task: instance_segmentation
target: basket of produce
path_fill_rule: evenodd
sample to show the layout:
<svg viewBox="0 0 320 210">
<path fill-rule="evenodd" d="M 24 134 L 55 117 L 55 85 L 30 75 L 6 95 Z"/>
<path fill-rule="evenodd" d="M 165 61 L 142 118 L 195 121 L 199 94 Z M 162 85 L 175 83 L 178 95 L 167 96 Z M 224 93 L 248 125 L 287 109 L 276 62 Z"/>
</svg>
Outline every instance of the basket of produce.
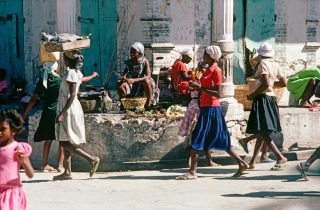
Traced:
<svg viewBox="0 0 320 210">
<path fill-rule="evenodd" d="M 89 95 L 85 94 L 81 93 L 83 94 L 79 94 L 78 98 L 79 98 L 80 103 L 85 114 L 86 113 L 98 113 L 102 112 L 103 108 L 103 104 L 100 96 L 102 95 L 100 94 L 93 94 Z"/>
<path fill-rule="evenodd" d="M 132 98 L 122 98 L 121 101 L 123 108 L 127 110 L 132 109 L 144 109 L 145 103 L 146 105 L 147 98 L 145 97 L 134 97 Z"/>
<path fill-rule="evenodd" d="M 247 111 L 251 109 L 252 104 L 252 100 L 248 100 L 246 96 L 250 94 L 249 93 L 253 92 L 251 84 L 249 83 L 250 85 L 245 84 L 241 85 L 235 85 L 235 97 L 240 104 L 241 102 L 244 106 L 244 110 Z M 281 98 L 283 94 L 283 88 L 280 84 L 279 82 L 275 82 L 274 86 L 273 87 L 273 91 L 275 94 L 278 103 Z"/>
<path fill-rule="evenodd" d="M 244 84 L 242 85 L 235 85 L 235 97 L 239 103 L 243 104 L 244 106 L 244 110 L 247 111 L 251 109 L 252 101 L 248 100 L 247 101 L 247 96 L 249 92 L 249 88 L 248 85 Z"/>
</svg>

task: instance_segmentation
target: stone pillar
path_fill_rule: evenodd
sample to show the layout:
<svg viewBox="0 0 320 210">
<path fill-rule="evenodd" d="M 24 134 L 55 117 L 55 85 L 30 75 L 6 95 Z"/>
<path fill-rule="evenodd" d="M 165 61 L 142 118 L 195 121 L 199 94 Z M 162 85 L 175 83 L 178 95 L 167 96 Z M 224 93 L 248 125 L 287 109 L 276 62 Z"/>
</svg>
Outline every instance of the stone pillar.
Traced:
<svg viewBox="0 0 320 210">
<path fill-rule="evenodd" d="M 220 88 L 221 103 L 225 116 L 226 120 L 240 120 L 244 118 L 244 114 L 243 105 L 238 103 L 234 96 L 233 71 L 233 54 L 234 50 L 233 33 L 233 0 L 214 0 L 214 28 L 215 26 L 214 35 L 214 39 L 216 44 L 220 46 L 222 53 L 222 57 L 220 60 L 220 67 L 223 71 L 223 82 Z"/>
</svg>

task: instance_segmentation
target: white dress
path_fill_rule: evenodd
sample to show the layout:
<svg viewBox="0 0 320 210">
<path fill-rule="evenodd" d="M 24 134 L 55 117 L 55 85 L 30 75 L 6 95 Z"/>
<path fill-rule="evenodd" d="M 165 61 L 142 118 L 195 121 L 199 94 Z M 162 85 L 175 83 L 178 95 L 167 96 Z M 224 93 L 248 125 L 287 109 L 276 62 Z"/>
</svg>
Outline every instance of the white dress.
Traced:
<svg viewBox="0 0 320 210">
<path fill-rule="evenodd" d="M 73 144 L 80 145 L 78 144 L 86 143 L 85 134 L 84 115 L 82 107 L 77 97 L 76 96 L 71 105 L 64 116 L 64 120 L 62 122 L 56 123 L 56 140 L 61 141 L 68 141 Z M 69 86 L 68 82 L 72 82 L 76 83 L 76 95 L 78 94 L 79 88 L 82 81 L 83 75 L 80 70 L 71 69 L 67 68 L 67 75 L 63 79 L 60 87 L 58 100 L 57 111 L 57 115 L 60 113 L 66 104 L 67 100 L 70 96 Z"/>
</svg>

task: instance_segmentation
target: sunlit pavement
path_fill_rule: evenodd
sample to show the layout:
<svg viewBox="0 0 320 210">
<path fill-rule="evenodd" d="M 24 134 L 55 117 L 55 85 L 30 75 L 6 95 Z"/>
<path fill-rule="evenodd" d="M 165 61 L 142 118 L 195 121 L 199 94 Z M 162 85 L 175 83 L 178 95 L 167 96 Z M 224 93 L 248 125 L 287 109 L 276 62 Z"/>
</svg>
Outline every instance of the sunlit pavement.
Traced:
<svg viewBox="0 0 320 210">
<path fill-rule="evenodd" d="M 264 164 L 258 164 L 256 168 L 241 178 L 231 178 L 232 174 L 237 170 L 237 166 L 202 167 L 198 169 L 198 180 L 175 180 L 176 176 L 184 173 L 188 169 L 165 169 L 158 171 L 138 171 L 103 173 L 97 173 L 93 178 L 89 179 L 89 173 L 73 173 L 73 180 L 65 181 L 51 181 L 53 176 L 58 173 L 36 173 L 33 179 L 29 180 L 22 174 L 24 187 L 28 200 L 28 206 L 30 210 L 56 209 L 71 210 L 134 209 L 196 209 L 200 210 L 205 209 L 223 210 L 228 209 L 236 210 L 247 209 L 295 209 L 300 210 L 319 209 L 320 203 L 320 161 L 316 162 L 309 170 L 309 181 L 302 181 L 295 167 L 299 161 L 290 161 L 283 171 L 271 171 L 272 163 Z"/>
</svg>

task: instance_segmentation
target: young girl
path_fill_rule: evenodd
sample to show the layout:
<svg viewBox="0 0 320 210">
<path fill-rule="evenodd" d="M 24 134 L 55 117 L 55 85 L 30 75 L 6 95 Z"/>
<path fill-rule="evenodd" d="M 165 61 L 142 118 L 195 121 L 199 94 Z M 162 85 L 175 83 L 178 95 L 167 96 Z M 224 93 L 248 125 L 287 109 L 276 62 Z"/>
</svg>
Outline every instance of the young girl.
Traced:
<svg viewBox="0 0 320 210">
<path fill-rule="evenodd" d="M 29 159 L 32 149 L 30 145 L 26 143 L 21 142 L 21 143 L 16 142 L 13 137 L 16 133 L 22 130 L 23 126 L 23 122 L 21 117 L 16 110 L 10 110 L 9 109 L 0 111 L 0 210 L 25 210 L 27 206 L 26 196 L 22 188 L 22 184 L 19 173 L 20 168 L 21 164 L 25 171 L 26 175 L 30 178 L 32 178 L 34 172 Z"/>
<path fill-rule="evenodd" d="M 59 93 L 57 109 L 56 128 L 56 138 L 60 143 L 64 150 L 65 159 L 64 164 L 65 171 L 61 174 L 53 178 L 53 180 L 67 180 L 72 179 L 71 172 L 71 155 L 76 154 L 84 158 L 91 164 L 90 176 L 91 178 L 96 171 L 100 161 L 100 157 L 95 157 L 80 149 L 79 145 L 86 142 L 85 133 L 84 114 L 80 103 L 77 96 L 81 82 L 87 82 L 99 75 L 95 71 L 91 76 L 83 77 L 81 70 L 83 63 L 83 57 L 79 51 L 73 50 L 75 51 L 68 51 L 64 52 L 64 57 L 65 65 L 68 67 L 67 74 L 62 80 Z"/>
<path fill-rule="evenodd" d="M 238 172 L 233 175 L 236 177 L 243 175 L 249 166 L 234 150 L 231 146 L 230 136 L 219 101 L 219 88 L 222 82 L 222 72 L 217 63 L 222 54 L 219 46 L 208 46 L 205 50 L 203 57 L 203 62 L 208 65 L 207 69 L 201 76 L 200 83 L 190 82 L 190 86 L 194 89 L 200 91 L 200 114 L 196 125 L 192 133 L 191 165 L 189 171 L 185 174 L 175 178 L 179 180 L 197 179 L 197 163 L 199 156 L 199 151 L 204 150 L 222 150 L 226 152 L 237 161 L 239 168 Z"/>
</svg>

